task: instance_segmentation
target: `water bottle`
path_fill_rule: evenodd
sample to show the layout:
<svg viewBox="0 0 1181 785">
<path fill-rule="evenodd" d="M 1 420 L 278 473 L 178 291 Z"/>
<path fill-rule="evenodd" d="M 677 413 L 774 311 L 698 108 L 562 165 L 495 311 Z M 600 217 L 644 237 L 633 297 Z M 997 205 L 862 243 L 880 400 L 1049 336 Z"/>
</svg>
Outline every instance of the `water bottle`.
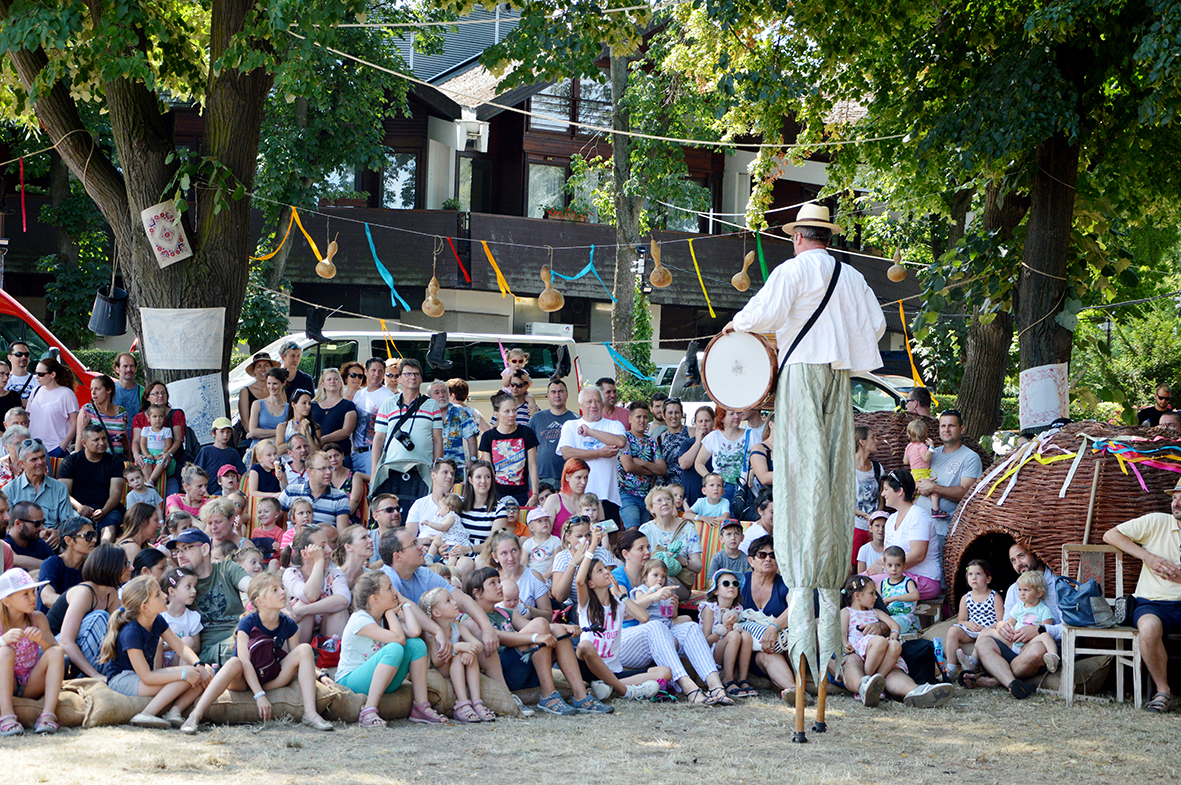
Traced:
<svg viewBox="0 0 1181 785">
<path fill-rule="evenodd" d="M 933 642 L 935 661 L 941 680 L 946 680 L 946 661 L 942 639 L 936 638 Z"/>
</svg>

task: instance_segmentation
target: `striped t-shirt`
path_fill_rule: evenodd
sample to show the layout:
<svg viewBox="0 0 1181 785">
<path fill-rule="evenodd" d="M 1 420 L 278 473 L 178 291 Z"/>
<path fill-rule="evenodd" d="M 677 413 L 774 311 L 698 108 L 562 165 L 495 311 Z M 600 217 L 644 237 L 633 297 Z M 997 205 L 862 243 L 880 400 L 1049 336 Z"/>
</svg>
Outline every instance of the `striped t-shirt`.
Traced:
<svg viewBox="0 0 1181 785">
<path fill-rule="evenodd" d="M 493 526 L 497 519 L 507 517 L 503 500 L 491 510 L 487 507 L 476 507 L 470 510 L 464 510 L 459 513 L 459 519 L 470 536 L 473 546 L 480 547 L 491 535 Z"/>
</svg>

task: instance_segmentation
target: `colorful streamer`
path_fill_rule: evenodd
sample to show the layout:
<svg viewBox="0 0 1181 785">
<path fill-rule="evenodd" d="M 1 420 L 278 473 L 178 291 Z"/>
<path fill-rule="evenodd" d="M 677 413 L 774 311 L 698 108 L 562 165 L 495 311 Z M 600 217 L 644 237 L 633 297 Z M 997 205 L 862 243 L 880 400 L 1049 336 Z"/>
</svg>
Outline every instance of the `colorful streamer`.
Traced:
<svg viewBox="0 0 1181 785">
<path fill-rule="evenodd" d="M 906 320 L 902 302 L 900 300 L 899 304 L 900 318 L 904 335 L 904 339 L 912 371 L 913 379 L 917 387 L 926 387 L 918 371 L 912 354 L 910 342 L 907 330 Z"/>
<path fill-rule="evenodd" d="M 579 280 L 589 274 L 593 274 L 603 287 L 605 291 L 611 299 L 612 303 L 617 303 L 616 299 L 599 274 L 594 264 L 594 259 L 595 245 L 590 246 L 590 260 L 587 265 L 574 276 L 567 276 L 552 270 L 551 271 L 552 276 L 567 281 Z"/>
<path fill-rule="evenodd" d="M 463 264 L 459 256 L 455 245 L 451 237 L 448 237 L 447 240 L 450 245 L 457 262 L 467 282 L 471 284 L 471 278 L 467 270 Z"/>
<path fill-rule="evenodd" d="M 696 257 L 693 243 L 694 239 L 689 239 L 688 244 L 694 265 L 699 281 L 711 318 L 716 318 L 716 315 L 712 307 Z"/>
<path fill-rule="evenodd" d="M 627 359 L 612 347 L 608 341 L 601 344 L 606 347 L 609 354 L 615 363 L 633 376 L 640 379 L 651 381 L 655 381 L 655 377 L 646 375 Z"/>
<path fill-rule="evenodd" d="M 487 241 L 481 241 L 485 254 L 493 269 L 496 276 L 498 286 L 503 297 L 510 294 L 515 300 L 519 299 L 511 290 L 508 283 L 496 262 L 489 248 Z"/>
<path fill-rule="evenodd" d="M 768 276 L 768 271 L 763 249 L 761 242 L 761 232 L 756 231 L 755 235 L 757 254 L 760 265 L 763 283 L 766 283 Z"/>
<path fill-rule="evenodd" d="M 293 206 L 292 212 L 287 229 L 278 247 L 273 251 L 262 256 L 250 257 L 252 260 L 261 261 L 265 261 L 274 257 L 285 244 L 293 227 L 295 219 L 295 209 Z"/>
<path fill-rule="evenodd" d="M 304 227 L 298 213 L 297 209 L 293 207 L 292 212 L 293 218 L 296 223 L 308 242 L 312 250 L 314 255 L 318 262 L 323 261 L 323 258 L 316 244 Z"/>
<path fill-rule="evenodd" d="M 391 272 L 386 268 L 380 260 L 376 251 L 369 224 L 365 223 L 365 232 L 377 270 L 391 291 L 391 303 L 396 307 L 400 304 L 403 309 L 408 312 L 412 310 L 410 307 L 397 291 L 395 287 L 395 283 Z"/>
</svg>

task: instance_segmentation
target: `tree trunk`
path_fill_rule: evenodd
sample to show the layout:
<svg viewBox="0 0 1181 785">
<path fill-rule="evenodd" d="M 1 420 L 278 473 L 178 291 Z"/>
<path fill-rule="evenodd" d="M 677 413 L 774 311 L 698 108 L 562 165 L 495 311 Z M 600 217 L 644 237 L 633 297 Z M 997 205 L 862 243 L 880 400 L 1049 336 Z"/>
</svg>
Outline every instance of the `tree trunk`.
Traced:
<svg viewBox="0 0 1181 785">
<path fill-rule="evenodd" d="M 631 175 L 629 138 L 623 135 L 614 135 L 612 141 L 617 244 L 615 259 L 614 294 L 617 301 L 612 313 L 612 339 L 617 349 L 623 354 L 630 357 L 633 337 L 633 311 L 636 273 L 634 269 L 640 237 L 639 232 L 640 200 L 629 193 Z M 627 87 L 628 71 L 626 58 L 612 55 L 610 61 L 612 104 L 612 127 L 617 130 L 629 131 L 629 119 L 622 102 Z"/>
<path fill-rule="evenodd" d="M 976 438 L 993 432 L 999 427 L 998 416 L 1009 361 L 1013 332 L 1013 314 L 1008 311 L 1000 312 L 988 323 L 981 321 L 979 310 L 975 308 L 966 341 L 964 373 L 957 399 L 957 408 L 962 413 L 966 433 Z M 1011 241 L 1014 230 L 1028 210 L 1028 200 L 1010 192 L 1002 200 L 999 185 L 991 180 L 986 187 L 982 226 L 985 233 L 999 229 L 1001 238 L 1006 242 Z"/>
<path fill-rule="evenodd" d="M 1066 273 L 1072 226 L 1080 147 L 1059 133 L 1039 145 L 1036 152 L 1036 166 L 1031 183 L 1029 217 L 1024 252 L 1024 264 L 1018 289 L 1017 323 L 1020 349 L 1020 368 L 1024 370 L 1042 365 L 1069 362 L 1074 334 L 1057 323 L 1055 316 L 1063 310 L 1066 296 Z"/>
</svg>

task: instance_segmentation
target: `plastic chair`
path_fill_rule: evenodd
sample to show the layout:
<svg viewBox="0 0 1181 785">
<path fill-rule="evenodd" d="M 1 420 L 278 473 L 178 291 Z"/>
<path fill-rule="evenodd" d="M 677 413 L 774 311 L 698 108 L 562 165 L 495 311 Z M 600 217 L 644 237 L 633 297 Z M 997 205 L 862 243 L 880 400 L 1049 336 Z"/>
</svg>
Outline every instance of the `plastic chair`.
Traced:
<svg viewBox="0 0 1181 785">
<path fill-rule="evenodd" d="M 1142 663 L 1138 629 L 1134 627 L 1122 626 L 1108 628 L 1076 627 L 1063 624 L 1061 644 L 1060 694 L 1069 706 L 1073 704 L 1075 659 L 1080 655 L 1093 655 L 1114 656 L 1116 672 L 1116 700 L 1122 703 L 1124 699 L 1124 667 L 1132 670 L 1132 687 L 1134 704 L 1137 709 L 1141 708 L 1143 699 L 1142 680 Z M 1123 596 L 1123 552 L 1109 545 L 1064 544 L 1062 548 L 1062 574 L 1069 576 L 1070 557 L 1072 553 L 1078 555 L 1078 568 L 1075 578 L 1081 582 L 1092 579 L 1099 583 L 1108 602 L 1114 604 L 1115 599 Z M 1107 553 L 1115 556 L 1115 586 L 1110 588 L 1105 580 Z M 1081 637 L 1104 641 L 1112 641 L 1115 648 L 1080 647 L 1077 642 Z M 1130 651 L 1124 647 L 1129 640 L 1131 644 Z M 1109 588 L 1115 592 L 1113 596 L 1108 595 Z"/>
</svg>

